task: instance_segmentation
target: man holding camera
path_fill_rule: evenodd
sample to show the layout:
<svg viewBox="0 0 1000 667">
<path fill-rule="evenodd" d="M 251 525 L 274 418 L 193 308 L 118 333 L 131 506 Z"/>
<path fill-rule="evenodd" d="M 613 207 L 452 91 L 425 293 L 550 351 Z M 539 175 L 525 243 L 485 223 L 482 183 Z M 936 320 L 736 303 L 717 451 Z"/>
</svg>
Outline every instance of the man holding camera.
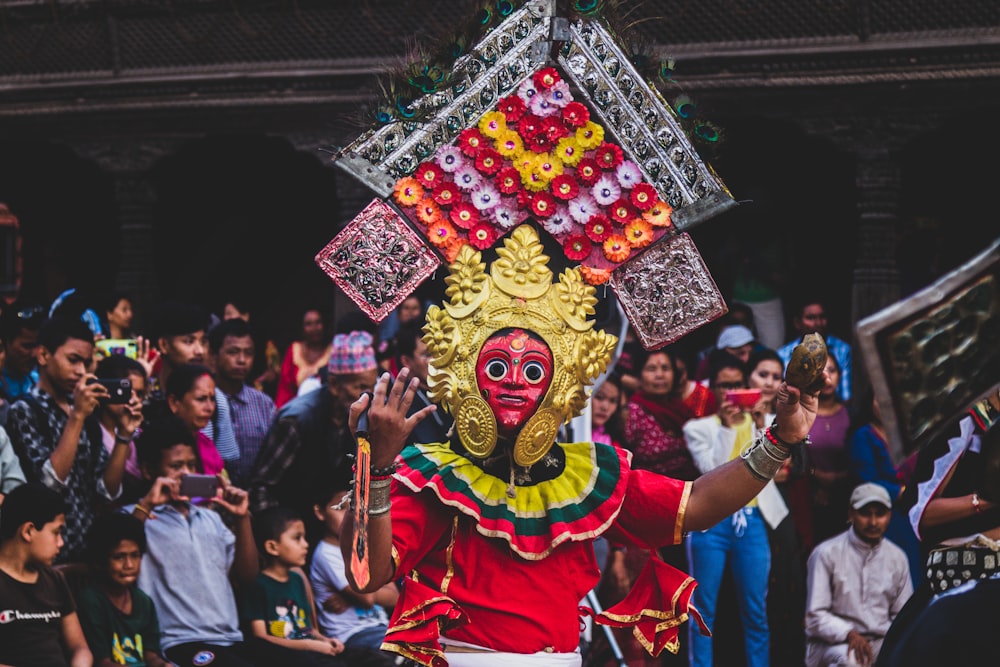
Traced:
<svg viewBox="0 0 1000 667">
<path fill-rule="evenodd" d="M 8 417 L 7 429 L 28 481 L 38 480 L 62 495 L 67 505 L 64 548 L 60 551 L 56 562 L 80 561 L 84 556 L 85 537 L 100 503 L 116 499 L 120 494 L 132 433 L 116 432 L 115 445 L 110 455 L 99 439 L 92 439 L 85 425 L 101 401 L 111 398 L 108 390 L 89 370 L 93 360 L 94 335 L 85 323 L 76 318 L 54 317 L 44 323 L 39 332 L 36 354 L 39 376 L 37 385 L 12 405 Z"/>
</svg>

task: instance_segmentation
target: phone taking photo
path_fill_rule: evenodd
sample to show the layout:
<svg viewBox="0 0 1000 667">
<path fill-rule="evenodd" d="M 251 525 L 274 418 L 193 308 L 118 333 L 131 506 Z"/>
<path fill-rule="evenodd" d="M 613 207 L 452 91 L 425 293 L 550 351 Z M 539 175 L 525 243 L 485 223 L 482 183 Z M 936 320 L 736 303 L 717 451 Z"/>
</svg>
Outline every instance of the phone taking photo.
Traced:
<svg viewBox="0 0 1000 667">
<path fill-rule="evenodd" d="M 101 402 L 109 404 L 128 404 L 132 396 L 132 389 L 131 380 L 127 378 L 99 378 L 90 380 L 89 379 L 88 384 L 98 383 L 104 386 L 109 393 L 109 397 L 102 397 Z"/>
<path fill-rule="evenodd" d="M 203 498 L 211 498 L 215 496 L 219 483 L 218 479 L 215 475 L 193 474 L 189 474 L 181 477 L 179 491 L 180 495 L 192 498 L 196 497 Z"/>
</svg>

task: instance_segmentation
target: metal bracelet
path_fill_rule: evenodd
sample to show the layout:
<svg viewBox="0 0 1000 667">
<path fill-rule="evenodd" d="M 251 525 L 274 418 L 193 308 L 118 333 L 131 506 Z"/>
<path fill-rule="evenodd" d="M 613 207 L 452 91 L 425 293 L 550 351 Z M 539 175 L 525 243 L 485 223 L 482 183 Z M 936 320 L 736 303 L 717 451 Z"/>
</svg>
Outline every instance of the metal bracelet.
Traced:
<svg viewBox="0 0 1000 667">
<path fill-rule="evenodd" d="M 398 468 L 398 463 L 394 461 L 393 463 L 387 466 L 379 468 L 371 467 L 369 470 L 369 474 L 371 478 L 384 477 L 388 477 L 394 474 Z"/>
<path fill-rule="evenodd" d="M 754 477 L 762 482 L 770 481 L 779 471 L 790 454 L 787 450 L 775 445 L 768 440 L 766 432 L 762 431 L 749 449 L 740 455 L 744 464 Z"/>
<path fill-rule="evenodd" d="M 370 485 L 369 501 L 368 516 L 375 516 L 387 513 L 391 507 L 390 488 L 389 479 L 382 483 L 373 481 Z"/>
</svg>

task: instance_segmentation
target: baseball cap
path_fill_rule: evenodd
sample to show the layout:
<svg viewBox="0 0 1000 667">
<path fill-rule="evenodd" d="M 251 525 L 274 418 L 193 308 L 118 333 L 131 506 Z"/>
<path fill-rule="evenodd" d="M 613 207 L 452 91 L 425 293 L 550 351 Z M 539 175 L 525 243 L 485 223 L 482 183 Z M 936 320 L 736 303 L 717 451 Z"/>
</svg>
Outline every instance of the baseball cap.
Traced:
<svg viewBox="0 0 1000 667">
<path fill-rule="evenodd" d="M 717 341 L 717 348 L 720 349 L 741 347 L 754 341 L 754 335 L 748 328 L 742 325 L 730 325 L 722 330 L 719 335 Z"/>
<path fill-rule="evenodd" d="M 888 491 L 880 485 L 868 482 L 870 483 L 863 483 L 854 488 L 850 498 L 850 506 L 857 511 L 869 503 L 878 502 L 891 510 L 892 504 Z"/>
</svg>

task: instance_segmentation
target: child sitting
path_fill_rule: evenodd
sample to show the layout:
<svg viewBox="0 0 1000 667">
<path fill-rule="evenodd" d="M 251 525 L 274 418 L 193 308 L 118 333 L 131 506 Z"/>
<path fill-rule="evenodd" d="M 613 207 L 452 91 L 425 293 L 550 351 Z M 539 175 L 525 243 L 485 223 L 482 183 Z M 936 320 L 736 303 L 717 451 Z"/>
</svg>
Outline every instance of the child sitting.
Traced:
<svg viewBox="0 0 1000 667">
<path fill-rule="evenodd" d="M 385 608 L 394 606 L 400 593 L 395 583 L 389 583 L 375 593 L 364 594 L 356 592 L 349 586 L 345 573 L 345 565 L 340 546 L 340 531 L 347 509 L 347 502 L 340 508 L 340 502 L 350 491 L 350 482 L 345 479 L 338 482 L 334 479 L 319 494 L 314 509 L 315 516 L 323 523 L 324 536 L 313 553 L 309 573 L 310 581 L 315 592 L 319 629 L 327 637 L 340 637 L 348 649 L 356 648 L 370 650 L 385 660 L 382 664 L 393 664 L 394 655 L 380 650 L 388 625 L 388 619 Z"/>
<path fill-rule="evenodd" d="M 241 613 L 245 626 L 245 633 L 266 642 L 291 649 L 302 655 L 295 658 L 297 664 L 311 667 L 350 664 L 333 657 L 344 652 L 344 645 L 339 639 L 323 637 L 317 629 L 308 583 L 297 569 L 305 566 L 308 552 L 304 521 L 292 510 L 281 506 L 263 510 L 253 521 L 254 535 L 258 550 L 263 558 L 264 566 L 254 582 L 246 587 L 241 604 Z"/>
<path fill-rule="evenodd" d="M 63 574 L 51 566 L 63 545 L 66 505 L 59 494 L 38 483 L 32 482 L 16 487 L 6 495 L 0 520 L 0 643 L 0 665 L 30 665 L 34 667 L 91 667 L 93 658 L 85 640 L 70 589 Z"/>
<path fill-rule="evenodd" d="M 83 630 L 97 667 L 109 667 L 113 665 L 130 665 L 138 667 L 165 667 L 168 663 L 160 656 L 160 634 L 159 623 L 152 599 L 136 586 L 142 555 L 147 548 L 143 523 L 131 515 L 116 512 L 99 516 L 89 530 L 87 538 L 87 553 L 93 580 L 79 592 L 78 602 Z"/>
</svg>

